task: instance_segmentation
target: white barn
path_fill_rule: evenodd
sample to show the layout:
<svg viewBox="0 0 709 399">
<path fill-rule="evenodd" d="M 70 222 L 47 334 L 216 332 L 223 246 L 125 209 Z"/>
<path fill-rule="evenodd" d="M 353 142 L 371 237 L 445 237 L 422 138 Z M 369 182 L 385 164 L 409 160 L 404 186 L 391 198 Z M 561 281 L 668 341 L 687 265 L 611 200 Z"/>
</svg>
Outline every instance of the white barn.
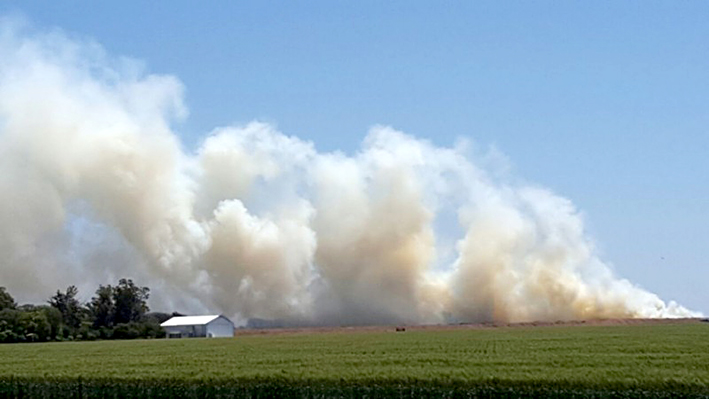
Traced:
<svg viewBox="0 0 709 399">
<path fill-rule="evenodd" d="M 202 316 L 183 316 L 173 317 L 160 325 L 165 329 L 167 338 L 207 337 L 234 337 L 234 325 L 227 317 L 220 315 L 204 315 Z"/>
</svg>

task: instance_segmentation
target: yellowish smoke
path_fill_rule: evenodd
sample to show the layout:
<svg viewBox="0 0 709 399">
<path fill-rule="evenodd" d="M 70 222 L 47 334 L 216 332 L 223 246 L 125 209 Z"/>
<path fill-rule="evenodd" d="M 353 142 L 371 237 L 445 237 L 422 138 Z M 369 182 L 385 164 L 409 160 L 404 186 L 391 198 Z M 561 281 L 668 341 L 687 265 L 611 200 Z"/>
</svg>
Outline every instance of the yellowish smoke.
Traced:
<svg viewBox="0 0 709 399">
<path fill-rule="evenodd" d="M 373 127 L 355 154 L 317 152 L 311 143 L 285 135 L 269 125 L 258 123 L 215 129 L 194 152 L 185 152 L 170 125 L 185 114 L 181 83 L 173 77 L 142 74 L 134 62 L 112 58 L 95 45 L 72 41 L 59 34 L 35 34 L 6 20 L 0 33 L 0 282 L 21 299 L 41 301 L 55 289 L 78 282 L 85 292 L 123 276 L 152 287 L 153 308 L 219 312 L 241 319 L 254 317 L 323 324 L 426 323 L 477 321 L 520 321 L 620 317 L 681 317 L 698 315 L 619 278 L 596 255 L 573 203 L 544 189 L 505 183 L 463 146 L 442 148 L 382 125 Z"/>
</svg>

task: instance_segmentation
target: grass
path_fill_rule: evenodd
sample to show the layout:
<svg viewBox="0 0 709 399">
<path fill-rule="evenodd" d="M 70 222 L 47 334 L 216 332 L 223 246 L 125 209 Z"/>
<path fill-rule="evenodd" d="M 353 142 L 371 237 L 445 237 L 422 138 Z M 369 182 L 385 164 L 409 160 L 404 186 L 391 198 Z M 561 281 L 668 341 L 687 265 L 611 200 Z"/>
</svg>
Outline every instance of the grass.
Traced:
<svg viewBox="0 0 709 399">
<path fill-rule="evenodd" d="M 468 330 L 297 334 L 244 336 L 230 339 L 149 340 L 0 345 L 0 397 L 67 396 L 83 397 L 164 396 L 183 397 L 226 396 L 262 397 L 279 396 L 394 396 L 398 397 L 443 396 L 569 396 L 594 397 L 598 396 L 659 397 L 676 395 L 709 396 L 709 323 L 685 323 L 657 325 L 503 328 Z"/>
</svg>

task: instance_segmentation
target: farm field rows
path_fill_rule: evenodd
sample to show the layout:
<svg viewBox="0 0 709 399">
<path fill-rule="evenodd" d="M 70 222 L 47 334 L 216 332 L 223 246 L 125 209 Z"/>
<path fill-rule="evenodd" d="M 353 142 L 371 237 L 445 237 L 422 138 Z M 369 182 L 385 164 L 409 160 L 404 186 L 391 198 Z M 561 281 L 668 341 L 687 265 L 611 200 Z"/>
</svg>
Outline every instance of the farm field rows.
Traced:
<svg viewBox="0 0 709 399">
<path fill-rule="evenodd" d="M 709 323 L 691 323 L 612 326 L 579 326 L 428 330 L 402 332 L 344 332 L 279 334 L 239 336 L 233 339 L 203 339 L 79 342 L 0 345 L 0 397 L 30 397 L 66 394 L 78 397 L 103 396 L 244 396 L 248 397 L 289 396 L 473 396 L 493 394 L 515 396 L 533 395 L 560 396 L 571 394 L 590 397 L 611 395 L 659 397 L 675 394 L 702 396 L 709 395 Z"/>
</svg>

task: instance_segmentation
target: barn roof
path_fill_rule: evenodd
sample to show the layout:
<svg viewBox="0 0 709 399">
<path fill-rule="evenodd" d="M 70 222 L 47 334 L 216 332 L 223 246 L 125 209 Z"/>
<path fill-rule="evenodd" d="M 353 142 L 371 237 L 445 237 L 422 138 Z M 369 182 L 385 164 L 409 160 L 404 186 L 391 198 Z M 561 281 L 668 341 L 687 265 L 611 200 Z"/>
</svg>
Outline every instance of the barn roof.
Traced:
<svg viewBox="0 0 709 399">
<path fill-rule="evenodd" d="M 163 327 L 177 326 L 198 325 L 205 325 L 216 319 L 220 317 L 220 315 L 202 315 L 198 316 L 179 316 L 173 317 L 166 321 L 160 324 Z"/>
</svg>

